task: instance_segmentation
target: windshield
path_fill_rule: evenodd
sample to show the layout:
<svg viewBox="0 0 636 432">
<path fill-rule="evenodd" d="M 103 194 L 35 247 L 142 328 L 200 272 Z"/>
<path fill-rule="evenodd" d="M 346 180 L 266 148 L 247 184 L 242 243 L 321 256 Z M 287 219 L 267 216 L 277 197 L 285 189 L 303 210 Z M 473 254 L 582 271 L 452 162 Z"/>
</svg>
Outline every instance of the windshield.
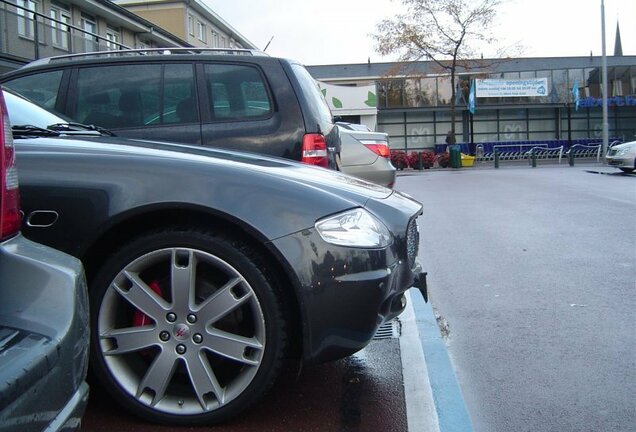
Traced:
<svg viewBox="0 0 636 432">
<path fill-rule="evenodd" d="M 30 101 L 9 91 L 5 90 L 3 92 L 11 124 L 14 125 L 31 125 L 46 129 L 48 125 L 60 123 L 68 123 L 69 120 L 52 113 L 42 108 Z"/>
</svg>

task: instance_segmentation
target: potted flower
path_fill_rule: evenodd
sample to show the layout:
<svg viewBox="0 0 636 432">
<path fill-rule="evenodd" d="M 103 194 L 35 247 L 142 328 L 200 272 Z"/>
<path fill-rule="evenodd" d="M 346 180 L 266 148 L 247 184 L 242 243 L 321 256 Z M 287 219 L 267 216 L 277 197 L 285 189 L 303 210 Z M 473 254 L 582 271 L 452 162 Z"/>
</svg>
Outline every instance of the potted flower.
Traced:
<svg viewBox="0 0 636 432">
<path fill-rule="evenodd" d="M 435 154 L 433 152 L 429 151 L 424 151 L 420 153 L 420 159 L 422 167 L 426 169 L 432 168 L 436 160 Z"/>
<path fill-rule="evenodd" d="M 449 166 L 450 162 L 450 156 L 448 152 L 444 152 L 437 155 L 437 162 L 439 166 L 443 168 L 447 168 Z"/>
<path fill-rule="evenodd" d="M 403 170 L 404 168 L 408 168 L 409 162 L 406 152 L 402 150 L 391 150 L 390 155 L 392 164 L 399 170 Z"/>
<path fill-rule="evenodd" d="M 419 152 L 414 151 L 409 153 L 407 157 L 408 163 L 411 168 L 417 169 L 421 169 L 421 167 L 419 157 Z"/>
</svg>

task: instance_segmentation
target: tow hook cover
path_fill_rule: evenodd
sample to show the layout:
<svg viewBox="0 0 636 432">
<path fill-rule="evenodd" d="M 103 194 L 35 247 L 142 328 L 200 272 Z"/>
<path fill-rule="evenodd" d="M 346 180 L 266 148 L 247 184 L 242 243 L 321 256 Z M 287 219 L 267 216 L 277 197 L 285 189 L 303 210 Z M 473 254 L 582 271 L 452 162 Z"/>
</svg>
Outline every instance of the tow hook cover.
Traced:
<svg viewBox="0 0 636 432">
<path fill-rule="evenodd" d="M 422 272 L 415 278 L 414 287 L 416 288 L 420 291 L 425 301 L 425 302 L 429 303 L 428 302 L 427 281 L 426 280 L 427 273 L 426 272 Z"/>
</svg>

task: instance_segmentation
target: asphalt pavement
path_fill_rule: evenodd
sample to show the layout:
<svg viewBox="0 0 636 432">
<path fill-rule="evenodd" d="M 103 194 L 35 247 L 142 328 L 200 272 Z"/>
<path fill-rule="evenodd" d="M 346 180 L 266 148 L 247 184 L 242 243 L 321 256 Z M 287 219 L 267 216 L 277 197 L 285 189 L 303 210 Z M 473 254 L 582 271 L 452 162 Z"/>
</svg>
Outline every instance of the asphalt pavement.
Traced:
<svg viewBox="0 0 636 432">
<path fill-rule="evenodd" d="M 533 169 L 526 164 L 504 162 L 498 170 L 490 165 L 475 168 L 401 172 L 395 187 L 424 203 L 424 213 L 420 220 L 421 258 L 429 274 L 431 303 L 447 330 L 446 344 L 475 432 L 542 431 L 633 431 L 636 424 L 636 199 L 636 177 L 596 163 L 576 166 L 545 164 Z"/>
</svg>

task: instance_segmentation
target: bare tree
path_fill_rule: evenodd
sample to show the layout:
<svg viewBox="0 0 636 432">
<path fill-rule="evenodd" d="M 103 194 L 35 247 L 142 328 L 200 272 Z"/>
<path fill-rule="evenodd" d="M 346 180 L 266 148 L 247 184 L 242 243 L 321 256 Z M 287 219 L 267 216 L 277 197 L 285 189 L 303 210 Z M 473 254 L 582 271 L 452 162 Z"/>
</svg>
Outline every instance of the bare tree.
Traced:
<svg viewBox="0 0 636 432">
<path fill-rule="evenodd" d="M 431 60 L 443 71 L 449 74 L 452 90 L 450 103 L 451 111 L 451 140 L 455 143 L 456 95 L 456 74 L 459 66 L 465 66 L 462 61 L 477 58 L 478 47 L 493 43 L 495 39 L 490 35 L 490 28 L 496 15 L 496 9 L 504 0 L 400 0 L 405 7 L 406 13 L 396 15 L 393 19 L 385 19 L 377 25 L 377 32 L 373 36 L 376 42 L 376 51 L 382 55 L 399 54 L 402 62 L 422 60 Z"/>
</svg>

